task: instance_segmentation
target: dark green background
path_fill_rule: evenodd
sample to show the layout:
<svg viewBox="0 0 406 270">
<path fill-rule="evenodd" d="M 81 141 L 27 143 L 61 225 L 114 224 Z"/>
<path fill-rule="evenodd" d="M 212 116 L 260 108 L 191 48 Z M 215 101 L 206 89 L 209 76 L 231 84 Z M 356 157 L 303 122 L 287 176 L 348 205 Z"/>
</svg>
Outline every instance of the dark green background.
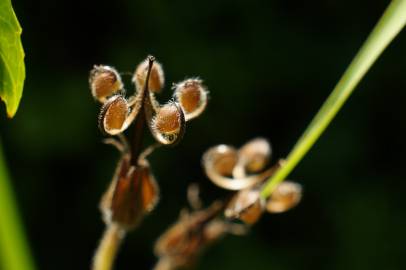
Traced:
<svg viewBox="0 0 406 270">
<path fill-rule="evenodd" d="M 163 103 L 171 97 L 170 83 L 179 81 L 189 76 L 201 76 L 210 90 L 210 102 L 206 112 L 198 119 L 188 123 L 184 140 L 175 148 L 160 149 L 151 156 L 150 162 L 161 187 L 162 197 L 159 205 L 138 230 L 130 234 L 120 251 L 116 269 L 151 269 L 155 260 L 151 250 L 158 235 L 177 218 L 179 210 L 186 204 L 185 191 L 188 183 L 195 180 L 203 186 L 203 198 L 207 203 L 223 194 L 205 178 L 200 165 L 201 154 L 212 145 L 226 143 L 238 146 L 257 135 L 271 139 L 276 159 L 286 156 L 367 36 L 389 1 L 352 0 L 298 1 L 281 0 L 219 1 L 17 1 L 13 4 L 23 28 L 23 42 L 26 53 L 27 75 L 23 98 L 17 116 L 12 120 L 7 119 L 1 105 L 0 130 L 14 186 L 37 264 L 43 270 L 89 269 L 93 252 L 104 229 L 97 206 L 101 195 L 110 180 L 119 154 L 112 148 L 101 143 L 102 136 L 97 128 L 98 105 L 93 101 L 88 88 L 88 73 L 93 64 L 109 64 L 124 72 L 131 72 L 147 54 L 153 54 L 162 62 L 166 73 L 167 87 L 159 98 Z M 406 237 L 405 170 L 406 142 L 406 33 L 402 33 L 380 58 L 334 121 L 290 177 L 304 185 L 304 199 L 298 207 L 285 214 L 264 216 L 246 237 L 228 236 L 205 253 L 197 269 L 403 269 Z M 132 89 L 126 76 L 127 89 Z"/>
</svg>

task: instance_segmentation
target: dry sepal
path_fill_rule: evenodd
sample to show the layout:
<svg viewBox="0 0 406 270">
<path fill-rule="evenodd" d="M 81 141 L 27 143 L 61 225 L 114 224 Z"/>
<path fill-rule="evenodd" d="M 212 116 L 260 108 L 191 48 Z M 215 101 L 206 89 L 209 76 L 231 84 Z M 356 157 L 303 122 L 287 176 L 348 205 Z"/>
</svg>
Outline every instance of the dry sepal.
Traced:
<svg viewBox="0 0 406 270">
<path fill-rule="evenodd" d="M 144 159 L 140 160 L 137 166 L 130 165 L 131 158 L 129 154 L 124 154 L 119 162 L 114 176 L 109 188 L 106 192 L 102 199 L 100 206 L 104 217 L 104 221 L 108 224 L 115 223 L 127 231 L 136 227 L 148 213 L 152 211 L 159 199 L 159 188 L 151 171 L 149 163 Z"/>
</svg>

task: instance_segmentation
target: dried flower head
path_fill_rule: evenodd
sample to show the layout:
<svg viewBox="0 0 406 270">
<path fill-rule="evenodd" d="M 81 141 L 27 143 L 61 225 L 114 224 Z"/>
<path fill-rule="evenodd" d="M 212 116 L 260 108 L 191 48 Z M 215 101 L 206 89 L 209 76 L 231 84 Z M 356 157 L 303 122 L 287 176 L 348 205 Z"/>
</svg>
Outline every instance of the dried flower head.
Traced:
<svg viewBox="0 0 406 270">
<path fill-rule="evenodd" d="M 302 196 L 302 188 L 300 184 L 289 181 L 285 181 L 278 185 L 267 201 L 266 206 L 267 211 L 271 213 L 281 213 L 286 211 L 292 208 L 297 205 L 300 201 Z"/>
<path fill-rule="evenodd" d="M 162 67 L 162 65 L 156 61 L 154 61 L 154 62 L 151 69 L 150 74 L 148 85 L 149 92 L 150 91 L 154 93 L 157 93 L 161 91 L 164 85 L 164 73 Z M 138 65 L 134 74 L 133 81 L 136 85 L 138 89 L 142 89 L 147 79 L 147 76 L 149 63 L 148 59 L 146 59 Z"/>
<path fill-rule="evenodd" d="M 120 134 L 125 127 L 125 122 L 129 113 L 129 107 L 127 102 L 125 98 L 120 95 L 115 95 L 108 99 L 103 106 L 100 113 L 99 118 L 99 126 L 102 131 L 107 134 L 112 135 Z"/>
<path fill-rule="evenodd" d="M 92 96 L 100 102 L 103 103 L 106 101 L 109 96 L 113 95 L 123 88 L 123 86 L 121 78 L 117 71 L 113 68 L 108 66 L 99 65 L 95 65 L 93 69 L 91 70 L 89 80 Z"/>
<path fill-rule="evenodd" d="M 207 91 L 202 84 L 202 80 L 198 79 L 188 79 L 186 80 L 174 85 L 175 90 L 174 94 L 185 113 L 186 120 L 192 119 L 200 115 L 204 110 L 207 104 Z"/>
</svg>

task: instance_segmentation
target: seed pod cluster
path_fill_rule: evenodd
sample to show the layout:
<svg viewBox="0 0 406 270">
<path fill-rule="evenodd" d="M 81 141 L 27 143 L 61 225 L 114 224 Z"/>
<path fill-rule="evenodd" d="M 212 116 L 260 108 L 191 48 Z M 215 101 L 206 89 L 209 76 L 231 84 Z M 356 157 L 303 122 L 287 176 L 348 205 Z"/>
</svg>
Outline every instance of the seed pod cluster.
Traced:
<svg viewBox="0 0 406 270">
<path fill-rule="evenodd" d="M 177 84 L 174 84 L 174 100 L 164 105 L 160 105 L 154 94 L 161 92 L 164 86 L 164 72 L 161 64 L 152 57 L 148 57 L 138 65 L 134 73 L 132 80 L 136 87 L 134 94 L 128 97 L 124 96 L 123 83 L 118 73 L 114 68 L 106 66 L 95 66 L 91 73 L 89 80 L 92 94 L 95 98 L 103 104 L 99 118 L 99 125 L 102 132 L 108 135 L 117 135 L 123 132 L 138 118 L 145 118 L 147 124 L 154 138 L 161 144 L 168 145 L 177 143 L 182 137 L 185 127 L 186 121 L 195 118 L 203 112 L 207 103 L 207 91 L 200 79 L 188 79 Z"/>
<path fill-rule="evenodd" d="M 95 256 L 94 267 L 100 266 L 107 267 L 103 262 L 107 252 L 111 258 L 115 250 L 109 244 L 117 246 L 124 236 L 126 232 L 137 227 L 146 215 L 153 210 L 159 199 L 159 188 L 146 158 L 158 145 L 173 145 L 180 141 L 184 133 L 186 122 L 202 113 L 207 103 L 207 91 L 202 85 L 202 81 L 197 79 L 189 79 L 179 84 L 175 90 L 173 99 L 162 106 L 154 95 L 161 92 L 164 86 L 164 73 L 161 65 L 153 56 L 149 56 L 138 65 L 131 80 L 135 85 L 135 92 L 127 95 L 119 73 L 112 67 L 101 65 L 95 66 L 90 73 L 89 82 L 92 96 L 102 104 L 98 120 L 99 127 L 103 134 L 117 137 L 104 140 L 115 146 L 121 151 L 122 155 L 111 183 L 101 200 L 100 206 L 107 229 Z M 199 221 L 207 214 L 192 216 L 191 227 L 201 231 L 191 238 L 198 243 L 205 244 L 210 242 L 222 233 L 222 227 L 213 221 L 206 229 L 200 229 Z M 142 151 L 142 139 L 145 128 L 148 128 L 158 143 L 146 148 Z M 131 126 L 135 127 L 131 133 L 133 137 L 130 144 L 123 132 Z M 191 246 L 190 257 L 194 257 L 193 246 Z"/>
<path fill-rule="evenodd" d="M 225 217 L 232 219 L 238 219 L 249 225 L 253 224 L 261 217 L 262 213 L 266 210 L 271 213 L 280 213 L 288 210 L 298 204 L 301 198 L 302 189 L 299 184 L 287 181 L 283 182 L 278 186 L 273 194 L 266 200 L 260 197 L 260 193 L 261 187 L 265 180 L 269 178 L 273 173 L 283 165 L 282 161 L 267 169 L 271 154 L 271 147 L 267 140 L 259 137 L 248 142 L 238 150 L 231 146 L 221 145 L 211 148 L 203 155 L 203 164 L 207 176 L 213 183 L 225 189 L 237 191 L 233 197 L 229 202 L 225 210 Z"/>
<path fill-rule="evenodd" d="M 122 80 L 117 70 L 112 67 L 104 65 L 95 65 L 90 73 L 89 82 L 92 96 L 102 104 L 98 120 L 99 127 L 104 134 L 118 137 L 107 139 L 123 153 L 110 186 L 102 199 L 101 207 L 106 224 L 114 224 L 123 230 L 127 231 L 137 226 L 147 213 L 153 209 L 159 199 L 159 188 L 154 178 L 146 157 L 156 146 L 148 148 L 142 152 L 138 149 L 142 146 L 137 144 L 130 145 L 123 133 L 129 127 L 134 123 L 134 139 L 139 139 L 143 133 L 143 128 L 149 128 L 153 136 L 160 144 L 167 145 L 176 143 L 181 139 L 185 128 L 185 111 L 176 98 L 172 101 L 162 105 L 155 99 L 155 94 L 160 92 L 164 86 L 164 76 L 162 65 L 149 55 L 145 60 L 140 63 L 135 70 L 132 80 L 136 87 L 134 93 L 127 96 Z M 201 80 L 194 79 L 181 85 L 196 86 L 201 85 Z M 181 94 L 182 102 L 186 98 Z M 188 110 L 193 109 L 189 104 Z"/>
</svg>

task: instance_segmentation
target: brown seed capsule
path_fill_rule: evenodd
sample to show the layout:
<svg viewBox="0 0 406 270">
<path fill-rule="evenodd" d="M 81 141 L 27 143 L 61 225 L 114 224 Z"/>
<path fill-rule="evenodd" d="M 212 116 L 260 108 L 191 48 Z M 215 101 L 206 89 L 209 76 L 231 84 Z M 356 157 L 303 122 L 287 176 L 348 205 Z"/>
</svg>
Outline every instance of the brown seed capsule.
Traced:
<svg viewBox="0 0 406 270">
<path fill-rule="evenodd" d="M 114 94 L 124 87 L 120 77 L 117 71 L 113 67 L 98 65 L 100 66 L 94 66 L 90 73 L 89 82 L 92 94 L 95 99 L 102 103 L 106 102 L 106 99 L 110 96 Z"/>
<path fill-rule="evenodd" d="M 178 133 L 181 127 L 181 117 L 177 106 L 173 103 L 168 103 L 160 108 L 152 123 L 154 129 L 156 130 L 160 133 L 167 135 Z"/>
<path fill-rule="evenodd" d="M 123 126 L 129 112 L 129 107 L 127 102 L 125 98 L 120 95 L 116 95 L 108 99 L 102 108 L 99 118 L 99 125 L 101 130 L 106 133 L 111 135 L 115 135 L 122 132 L 125 126 Z"/>
<path fill-rule="evenodd" d="M 225 217 L 233 219 L 238 219 L 249 225 L 256 223 L 261 216 L 264 209 L 264 205 L 260 197 L 260 193 L 258 189 L 247 189 L 241 191 L 237 193 L 229 203 L 225 211 Z"/>
<path fill-rule="evenodd" d="M 160 92 L 164 85 L 164 73 L 161 64 L 156 61 L 154 61 L 151 71 L 149 79 L 148 88 L 150 92 L 156 93 Z M 137 89 L 142 89 L 144 86 L 148 70 L 149 60 L 147 59 L 142 62 L 137 67 L 133 78 L 133 82 L 137 85 Z"/>
<path fill-rule="evenodd" d="M 240 148 L 239 152 L 239 156 L 240 160 L 244 165 L 247 172 L 252 173 L 258 172 L 264 169 L 268 163 L 271 155 L 271 147 L 269 143 L 266 139 L 261 138 L 257 138 L 248 142 Z"/>
<path fill-rule="evenodd" d="M 206 151 L 203 157 L 203 162 L 205 167 L 210 166 L 215 173 L 224 176 L 231 176 L 234 168 L 237 162 L 238 158 L 236 149 L 230 146 L 224 145 L 217 145 L 219 146 L 213 147 Z"/>
<path fill-rule="evenodd" d="M 199 79 L 188 79 L 175 85 L 175 91 L 174 95 L 175 95 L 185 113 L 186 120 L 192 119 L 200 115 L 204 110 L 207 104 L 207 93 L 206 89 L 202 85 L 202 81 Z"/>
<path fill-rule="evenodd" d="M 275 190 L 269 198 L 266 204 L 266 208 L 268 212 L 273 213 L 281 213 L 286 211 L 292 208 L 297 205 L 300 201 L 302 196 L 302 189 L 301 185 L 293 182 L 285 181 L 277 186 Z"/>
</svg>

